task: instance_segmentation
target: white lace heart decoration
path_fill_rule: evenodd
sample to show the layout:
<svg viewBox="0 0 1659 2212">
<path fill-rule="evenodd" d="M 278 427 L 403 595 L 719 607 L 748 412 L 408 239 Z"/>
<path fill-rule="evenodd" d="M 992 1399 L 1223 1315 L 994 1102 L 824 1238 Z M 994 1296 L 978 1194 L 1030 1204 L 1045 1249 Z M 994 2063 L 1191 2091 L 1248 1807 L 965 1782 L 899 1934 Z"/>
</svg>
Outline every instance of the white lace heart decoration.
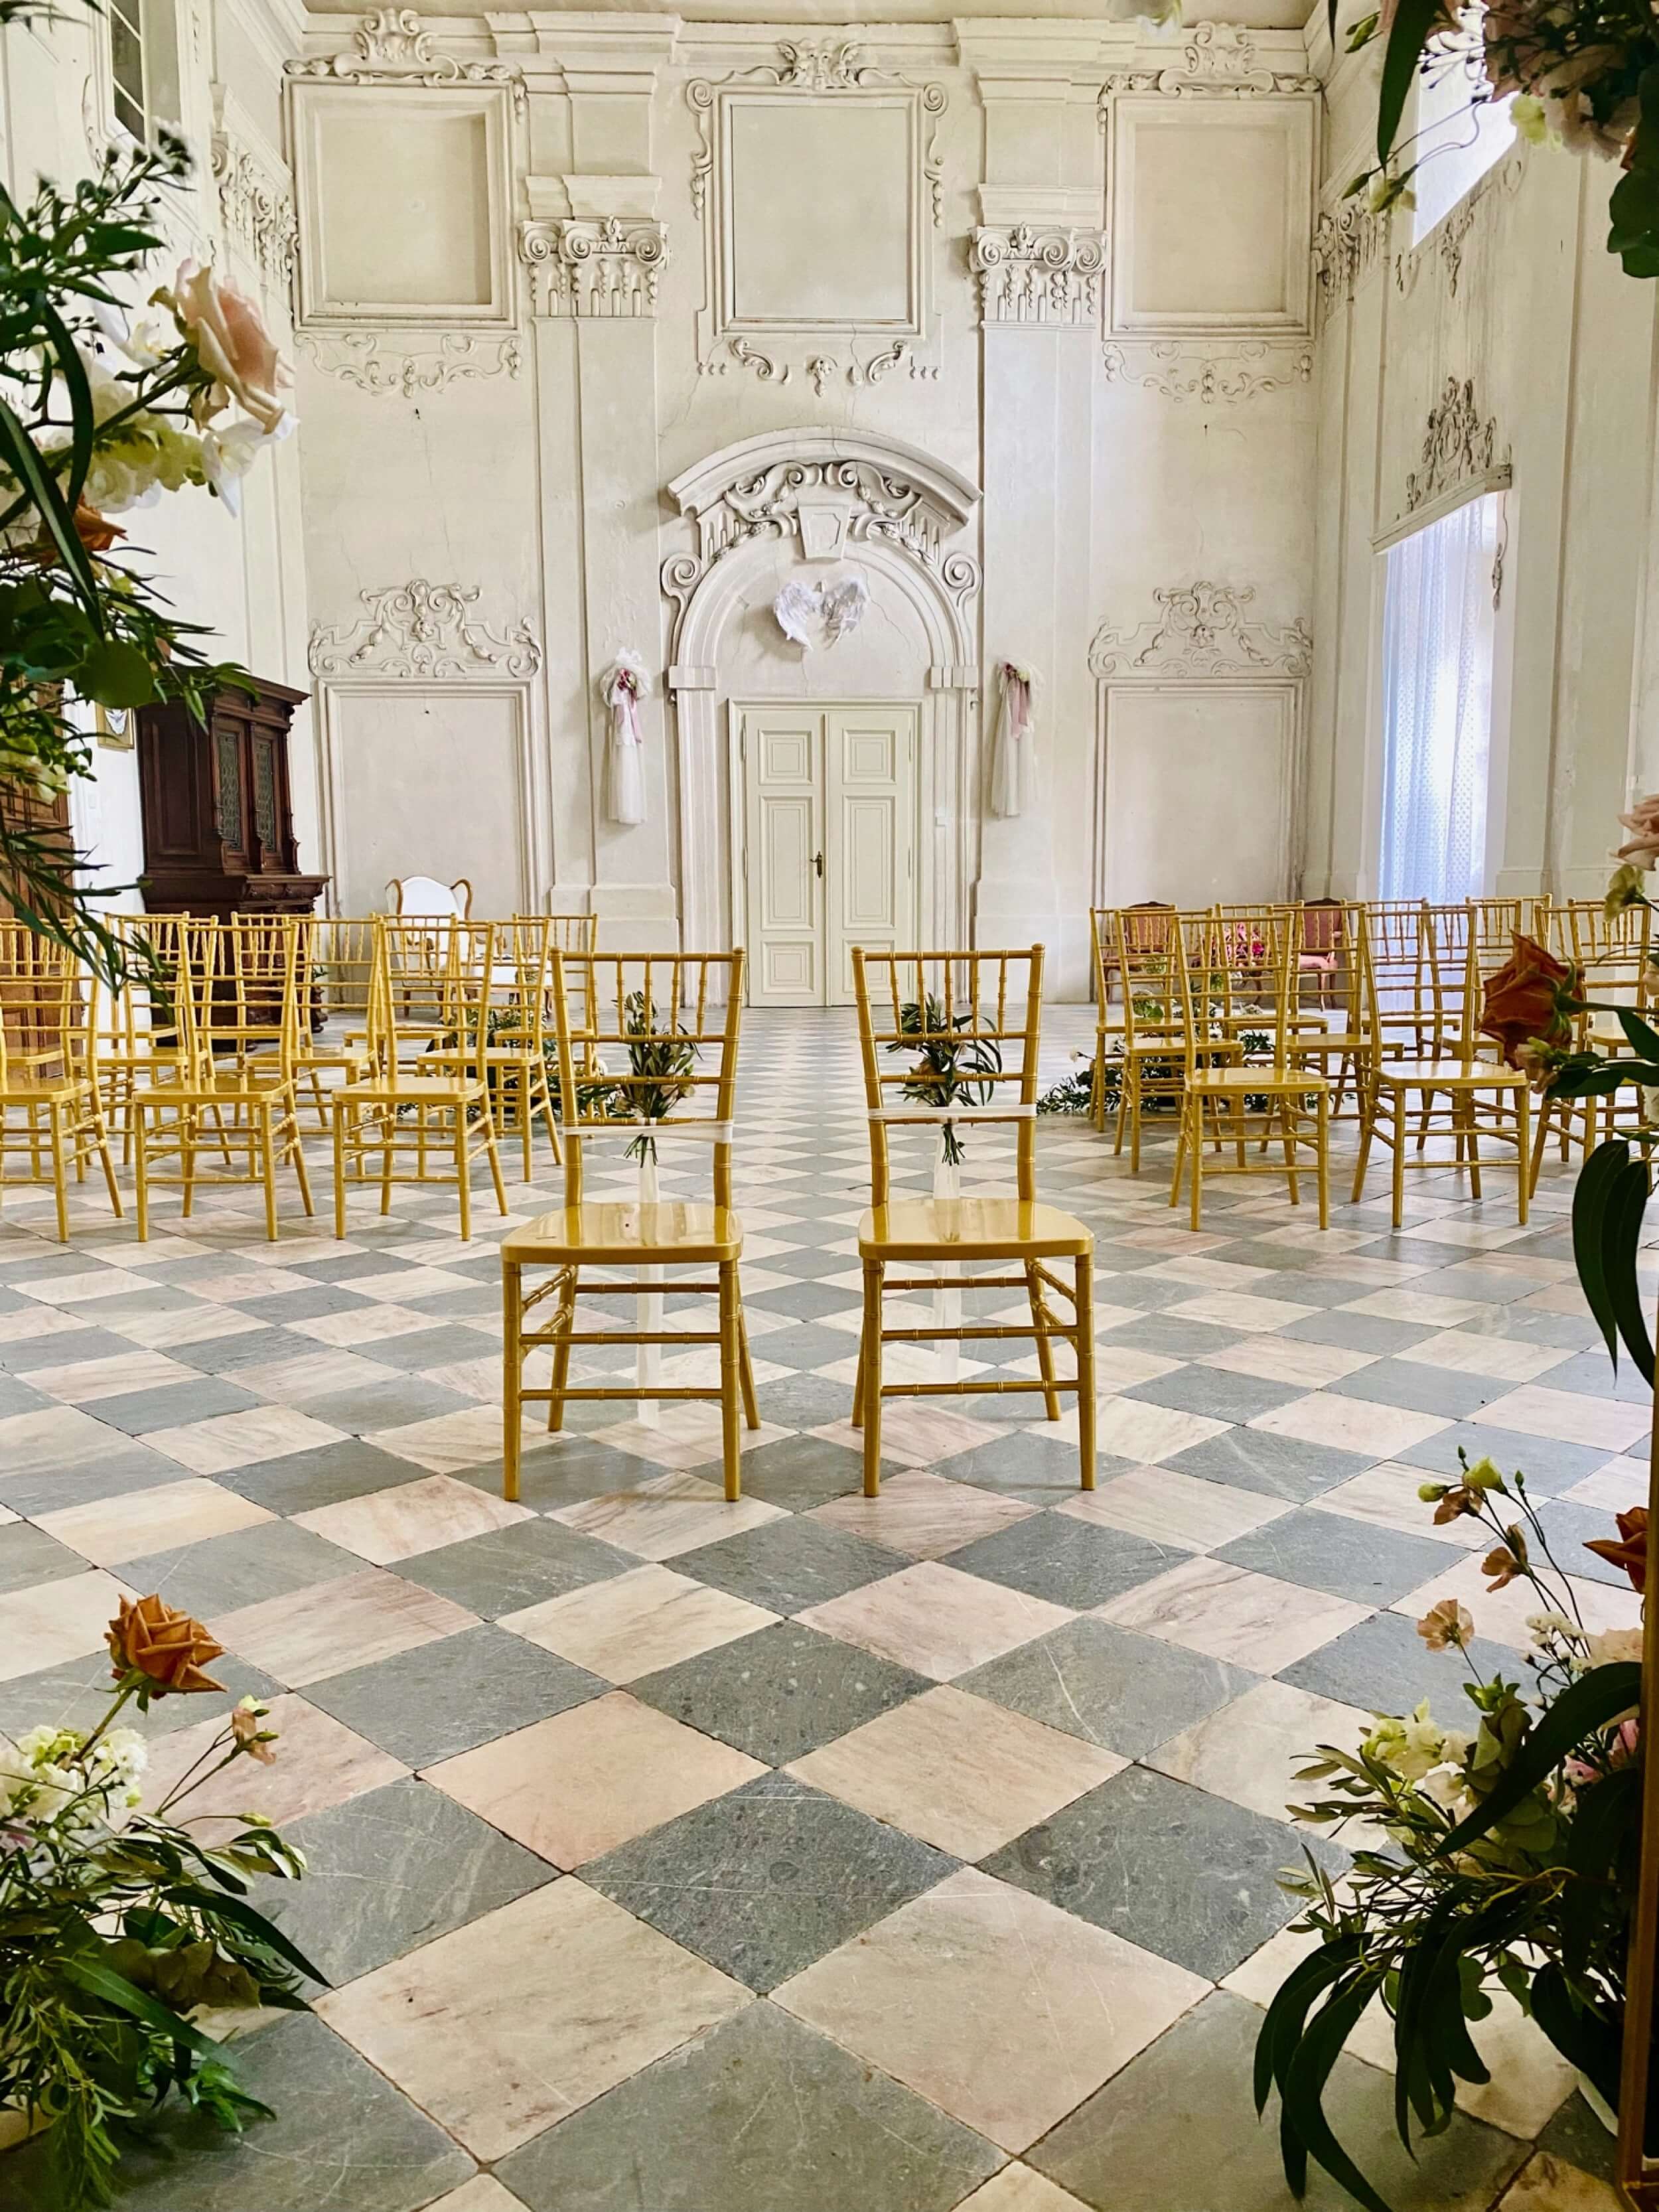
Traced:
<svg viewBox="0 0 1659 2212">
<path fill-rule="evenodd" d="M 871 598 L 868 585 L 863 574 L 854 572 L 830 582 L 808 583 L 795 578 L 787 583 L 774 599 L 773 612 L 784 635 L 807 652 L 816 645 L 830 646 L 858 628 Z"/>
</svg>

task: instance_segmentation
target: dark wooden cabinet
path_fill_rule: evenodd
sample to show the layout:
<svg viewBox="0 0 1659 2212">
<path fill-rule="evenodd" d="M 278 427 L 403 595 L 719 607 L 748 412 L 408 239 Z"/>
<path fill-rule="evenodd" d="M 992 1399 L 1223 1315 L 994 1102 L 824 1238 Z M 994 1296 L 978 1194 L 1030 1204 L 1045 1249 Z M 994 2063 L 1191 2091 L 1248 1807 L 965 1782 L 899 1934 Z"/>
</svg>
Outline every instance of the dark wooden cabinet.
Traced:
<svg viewBox="0 0 1659 2212">
<path fill-rule="evenodd" d="M 144 848 L 143 891 L 150 911 L 187 911 L 224 917 L 240 913 L 310 913 L 328 878 L 299 872 L 291 817 L 288 749 L 293 713 L 309 695 L 257 678 L 253 694 L 228 686 L 214 696 L 204 726 L 176 701 L 139 709 L 137 736 Z"/>
</svg>

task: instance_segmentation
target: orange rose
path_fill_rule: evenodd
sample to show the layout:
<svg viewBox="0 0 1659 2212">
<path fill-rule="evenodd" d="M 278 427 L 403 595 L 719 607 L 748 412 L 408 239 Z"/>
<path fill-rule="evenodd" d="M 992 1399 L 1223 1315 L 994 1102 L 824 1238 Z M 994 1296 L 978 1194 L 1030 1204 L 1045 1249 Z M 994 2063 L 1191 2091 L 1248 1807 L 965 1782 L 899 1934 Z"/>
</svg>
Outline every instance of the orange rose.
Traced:
<svg viewBox="0 0 1659 2212">
<path fill-rule="evenodd" d="M 135 1601 L 121 1599 L 118 1617 L 110 1623 L 106 1635 L 117 1681 L 132 1674 L 142 1674 L 152 1686 L 149 1695 L 222 1690 L 224 1686 L 204 1672 L 206 1663 L 221 1656 L 224 1649 L 190 1614 L 171 1608 L 153 1593 Z"/>
<path fill-rule="evenodd" d="M 1521 1047 L 1534 1043 L 1556 1045 L 1571 1040 L 1571 1024 L 1560 1008 L 1562 997 L 1571 998 L 1577 981 L 1576 969 L 1556 960 L 1544 947 L 1517 932 L 1513 933 L 1510 961 L 1486 983 L 1480 1032 L 1499 1042 L 1506 1063 L 1517 1066 Z"/>
<path fill-rule="evenodd" d="M 1596 1540 L 1587 1541 L 1585 1548 L 1626 1571 L 1635 1591 L 1644 1592 L 1647 1560 L 1647 1508 L 1638 1507 L 1616 1516 L 1620 1540 Z"/>
</svg>

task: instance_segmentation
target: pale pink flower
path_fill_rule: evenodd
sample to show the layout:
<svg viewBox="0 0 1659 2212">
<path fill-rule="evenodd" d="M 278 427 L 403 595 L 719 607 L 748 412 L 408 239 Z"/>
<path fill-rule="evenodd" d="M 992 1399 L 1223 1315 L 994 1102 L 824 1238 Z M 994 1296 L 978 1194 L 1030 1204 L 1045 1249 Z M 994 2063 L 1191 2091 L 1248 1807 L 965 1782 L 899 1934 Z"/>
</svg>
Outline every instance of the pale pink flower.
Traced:
<svg viewBox="0 0 1659 2212">
<path fill-rule="evenodd" d="M 211 269 L 190 258 L 180 264 L 171 295 L 164 295 L 181 325 L 194 342 L 202 367 L 215 382 L 198 413 L 204 422 L 219 411 L 233 396 L 268 435 L 278 430 L 287 410 L 276 390 L 289 374 L 252 301 Z"/>
<path fill-rule="evenodd" d="M 1619 815 L 1620 823 L 1633 833 L 1629 842 L 1615 851 L 1614 857 L 1649 871 L 1659 859 L 1659 793 L 1647 795 L 1635 802 L 1632 811 Z"/>
</svg>

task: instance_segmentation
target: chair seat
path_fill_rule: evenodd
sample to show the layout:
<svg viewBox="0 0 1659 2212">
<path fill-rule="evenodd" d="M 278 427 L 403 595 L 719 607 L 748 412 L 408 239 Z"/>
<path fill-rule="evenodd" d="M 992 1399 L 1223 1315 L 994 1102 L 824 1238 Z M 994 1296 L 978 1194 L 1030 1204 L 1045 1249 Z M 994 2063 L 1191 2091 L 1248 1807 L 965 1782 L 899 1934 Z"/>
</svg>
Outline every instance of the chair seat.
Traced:
<svg viewBox="0 0 1659 2212">
<path fill-rule="evenodd" d="M 92 1090 L 91 1078 L 82 1075 L 63 1075 L 49 1077 L 26 1074 L 9 1076 L 0 1092 L 0 1105 L 23 1105 L 62 1103 L 85 1096 Z"/>
<path fill-rule="evenodd" d="M 512 1231 L 501 1243 L 501 1257 L 507 1261 L 530 1265 L 549 1265 L 572 1260 L 594 1264 L 632 1265 L 655 1259 L 684 1262 L 730 1261 L 740 1255 L 743 1239 L 741 1219 L 734 1211 L 708 1203 L 675 1200 L 651 1203 L 603 1201 L 554 1209 Z"/>
<path fill-rule="evenodd" d="M 1045 1203 L 1006 1198 L 933 1199 L 901 1199 L 865 1212 L 860 1218 L 857 1237 L 860 1256 L 893 1259 L 936 1257 L 1079 1256 L 1093 1251 L 1093 1233 L 1073 1217 Z"/>
<path fill-rule="evenodd" d="M 477 1077 L 399 1076 L 397 1079 L 372 1078 L 353 1080 L 337 1087 L 331 1095 L 336 1101 L 373 1103 L 447 1104 L 471 1103 L 483 1095 L 484 1086 Z"/>
<path fill-rule="evenodd" d="M 1334 1087 L 1330 1078 L 1295 1066 L 1277 1070 L 1270 1066 L 1248 1065 L 1243 1066 L 1198 1070 L 1186 1079 L 1188 1092 L 1226 1096 L 1240 1093 L 1285 1093 L 1309 1094 L 1328 1093 Z"/>
<path fill-rule="evenodd" d="M 1460 1060 L 1430 1060 L 1383 1061 L 1376 1071 L 1380 1079 L 1393 1086 L 1443 1089 L 1526 1088 L 1528 1079 L 1522 1072 L 1494 1060 L 1467 1063 Z"/>
</svg>

